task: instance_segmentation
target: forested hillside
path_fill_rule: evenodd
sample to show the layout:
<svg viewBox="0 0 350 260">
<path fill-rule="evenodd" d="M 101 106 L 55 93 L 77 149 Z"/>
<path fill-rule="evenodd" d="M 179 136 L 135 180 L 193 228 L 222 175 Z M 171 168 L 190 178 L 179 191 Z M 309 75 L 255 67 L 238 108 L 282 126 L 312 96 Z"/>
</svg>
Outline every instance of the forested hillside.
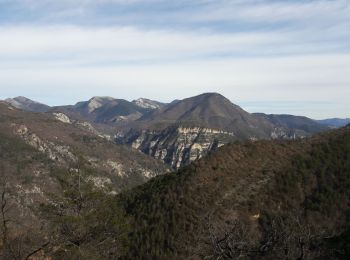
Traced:
<svg viewBox="0 0 350 260">
<path fill-rule="evenodd" d="M 125 258 L 181 258 L 202 259 L 206 257 L 210 259 L 233 259 L 241 257 L 275 259 L 312 259 L 323 257 L 346 259 L 349 255 L 349 239 L 350 179 L 350 127 L 329 133 L 320 135 L 308 140 L 278 142 L 264 141 L 227 145 L 214 154 L 173 174 L 158 177 L 148 183 L 120 196 L 127 214 L 132 221 L 129 241 L 131 246 Z"/>
<path fill-rule="evenodd" d="M 42 205 L 43 218 L 47 220 L 51 231 L 49 238 L 50 243 L 45 252 L 57 259 L 241 259 L 349 259 L 350 161 L 350 126 L 342 129 L 318 135 L 312 138 L 296 141 L 260 141 L 231 144 L 177 172 L 159 176 L 143 185 L 117 195 L 107 194 L 96 191 L 88 182 L 78 184 L 79 176 L 74 174 L 60 182 L 65 195 L 60 198 L 53 198 L 51 203 Z"/>
</svg>

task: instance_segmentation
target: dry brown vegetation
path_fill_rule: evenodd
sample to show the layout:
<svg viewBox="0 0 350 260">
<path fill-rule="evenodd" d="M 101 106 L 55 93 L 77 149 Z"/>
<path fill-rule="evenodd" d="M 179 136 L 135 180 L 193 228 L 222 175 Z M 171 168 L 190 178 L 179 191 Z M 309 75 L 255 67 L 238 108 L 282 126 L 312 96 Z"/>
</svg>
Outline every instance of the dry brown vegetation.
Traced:
<svg viewBox="0 0 350 260">
<path fill-rule="evenodd" d="M 84 155 L 125 160 L 132 156 L 133 161 L 139 156 L 146 160 L 140 153 L 124 154 L 129 151 L 97 138 L 93 135 L 54 120 L 48 115 L 25 113 L 14 110 L 0 113 L 0 140 L 1 176 L 5 182 L 2 192 L 3 198 L 0 204 L 6 214 L 1 214 L 1 251 L 23 260 L 33 252 L 59 259 L 232 259 L 240 258 L 247 259 L 349 259 L 350 209 L 350 127 L 318 135 L 312 138 L 295 141 L 261 141 L 230 144 L 202 159 L 176 172 L 156 177 L 145 184 L 116 195 L 110 193 L 112 186 L 100 191 L 87 176 L 105 176 L 105 168 L 93 168 L 84 159 Z M 63 167 L 62 163 L 51 160 L 44 154 L 26 143 L 13 133 L 13 125 L 24 124 L 44 140 L 54 142 L 55 136 L 61 141 L 73 147 L 78 160 Z M 19 192 L 15 189 L 19 185 L 26 191 L 31 191 L 30 187 L 39 186 L 45 196 L 34 199 L 38 193 L 24 192 L 22 197 L 18 197 Z M 11 218 L 27 226 L 26 232 L 19 233 L 9 222 L 7 213 Z M 114 183 L 122 188 L 142 182 L 135 177 L 122 183 L 116 178 Z M 10 211 L 5 208 L 9 205 L 14 205 Z M 28 203 L 28 197 L 37 203 Z"/>
</svg>

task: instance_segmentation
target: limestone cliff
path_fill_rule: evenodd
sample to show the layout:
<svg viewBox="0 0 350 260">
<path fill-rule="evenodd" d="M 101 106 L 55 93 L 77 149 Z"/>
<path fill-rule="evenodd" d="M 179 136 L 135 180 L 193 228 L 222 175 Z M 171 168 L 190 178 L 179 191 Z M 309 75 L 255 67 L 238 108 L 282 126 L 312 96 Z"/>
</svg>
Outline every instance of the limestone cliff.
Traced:
<svg viewBox="0 0 350 260">
<path fill-rule="evenodd" d="M 191 127 L 173 126 L 160 131 L 143 130 L 141 131 L 131 131 L 125 136 L 120 136 L 117 141 L 131 145 L 134 148 L 157 159 L 161 160 L 175 169 L 179 168 L 206 155 L 211 151 L 227 143 L 235 140 L 235 133 L 206 128 L 196 127 Z"/>
</svg>

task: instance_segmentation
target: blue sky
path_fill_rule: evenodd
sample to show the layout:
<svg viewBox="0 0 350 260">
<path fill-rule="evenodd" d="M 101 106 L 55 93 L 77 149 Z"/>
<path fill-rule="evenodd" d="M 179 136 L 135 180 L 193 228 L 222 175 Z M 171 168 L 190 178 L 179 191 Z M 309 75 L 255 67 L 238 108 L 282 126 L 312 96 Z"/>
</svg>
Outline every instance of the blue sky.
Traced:
<svg viewBox="0 0 350 260">
<path fill-rule="evenodd" d="M 34 0 L 0 0 L 0 99 L 21 95 L 52 105 L 69 104 L 95 96 L 111 96 L 130 100 L 140 97 L 145 97 L 168 101 L 207 92 L 219 92 L 251 112 L 284 113 L 303 115 L 315 118 L 340 117 L 350 117 L 350 0 L 191 0 Z"/>
</svg>

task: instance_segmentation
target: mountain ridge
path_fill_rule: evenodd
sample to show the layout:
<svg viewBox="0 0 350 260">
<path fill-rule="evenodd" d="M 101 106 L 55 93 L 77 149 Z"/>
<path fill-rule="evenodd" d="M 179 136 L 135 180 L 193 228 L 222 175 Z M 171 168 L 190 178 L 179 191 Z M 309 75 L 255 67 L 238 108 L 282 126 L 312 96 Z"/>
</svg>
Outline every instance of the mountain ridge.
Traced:
<svg viewBox="0 0 350 260">
<path fill-rule="evenodd" d="M 317 122 L 321 124 L 326 125 L 337 128 L 338 127 L 342 127 L 348 125 L 350 122 L 350 118 L 329 118 L 331 119 L 316 120 Z"/>
<path fill-rule="evenodd" d="M 79 102 L 74 105 L 53 107 L 48 112 L 61 113 L 75 120 L 88 122 L 102 133 L 114 136 L 117 143 L 128 145 L 144 153 L 169 164 L 176 169 L 202 157 L 219 147 L 231 142 L 246 140 L 271 139 L 287 139 L 304 138 L 313 134 L 328 130 L 333 127 L 305 117 L 289 115 L 269 115 L 261 113 L 249 113 L 233 103 L 221 94 L 213 92 L 214 93 L 205 93 L 166 104 L 153 100 L 142 98 L 131 101 L 105 96 L 96 96 L 86 101 Z"/>
</svg>

